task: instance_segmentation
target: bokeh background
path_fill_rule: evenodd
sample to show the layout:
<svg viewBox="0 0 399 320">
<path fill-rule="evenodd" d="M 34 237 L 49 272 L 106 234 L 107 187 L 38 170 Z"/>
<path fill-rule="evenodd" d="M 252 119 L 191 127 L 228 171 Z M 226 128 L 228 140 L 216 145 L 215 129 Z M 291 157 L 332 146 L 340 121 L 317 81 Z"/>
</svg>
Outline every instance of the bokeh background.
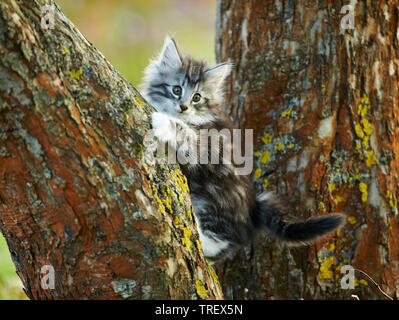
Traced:
<svg viewBox="0 0 399 320">
<path fill-rule="evenodd" d="M 111 63 L 115 67 L 136 87 L 140 84 L 144 68 L 148 63 L 161 49 L 164 37 L 168 34 L 175 38 L 181 51 L 189 53 L 193 56 L 203 59 L 211 63 L 215 63 L 215 34 L 216 0 L 56 0 L 55 2 L 61 7 L 66 15 L 78 28 L 85 37 L 98 48 Z M 7 299 L 27 299 L 23 291 L 21 282 L 15 271 L 5 240 L 0 233 L 0 300 Z"/>
</svg>

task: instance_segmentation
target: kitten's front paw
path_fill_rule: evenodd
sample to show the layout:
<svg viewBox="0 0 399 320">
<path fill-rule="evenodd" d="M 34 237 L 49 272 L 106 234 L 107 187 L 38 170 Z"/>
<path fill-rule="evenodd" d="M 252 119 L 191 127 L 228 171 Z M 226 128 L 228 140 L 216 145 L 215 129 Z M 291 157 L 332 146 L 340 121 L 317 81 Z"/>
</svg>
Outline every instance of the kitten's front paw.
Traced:
<svg viewBox="0 0 399 320">
<path fill-rule="evenodd" d="M 151 118 L 151 122 L 154 136 L 158 138 L 158 140 L 162 142 L 166 142 L 171 141 L 171 140 L 174 136 L 174 134 L 169 117 L 163 113 L 159 112 L 156 112 L 152 114 Z"/>
</svg>

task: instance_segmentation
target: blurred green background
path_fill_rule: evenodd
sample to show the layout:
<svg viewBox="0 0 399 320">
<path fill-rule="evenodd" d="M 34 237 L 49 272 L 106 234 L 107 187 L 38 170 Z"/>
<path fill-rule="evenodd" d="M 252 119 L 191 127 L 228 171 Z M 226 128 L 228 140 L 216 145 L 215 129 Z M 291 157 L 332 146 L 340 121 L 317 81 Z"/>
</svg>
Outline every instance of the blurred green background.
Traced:
<svg viewBox="0 0 399 320">
<path fill-rule="evenodd" d="M 68 18 L 76 25 L 83 35 L 101 51 L 104 55 L 136 88 L 140 84 L 144 68 L 148 63 L 161 49 L 164 37 L 168 34 L 175 38 L 181 51 L 189 53 L 193 56 L 206 60 L 210 63 L 214 63 L 216 0 L 56 0 L 55 2 L 61 7 Z M 26 299 L 21 282 L 15 271 L 5 240 L 0 233 L 0 299 Z"/>
</svg>

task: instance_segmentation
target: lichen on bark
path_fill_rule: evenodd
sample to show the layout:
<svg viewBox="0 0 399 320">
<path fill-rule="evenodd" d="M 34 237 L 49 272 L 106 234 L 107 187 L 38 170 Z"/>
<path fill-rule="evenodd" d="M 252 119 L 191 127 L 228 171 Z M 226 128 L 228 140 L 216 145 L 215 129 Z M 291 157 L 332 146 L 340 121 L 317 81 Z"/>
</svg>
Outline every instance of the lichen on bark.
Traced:
<svg viewBox="0 0 399 320">
<path fill-rule="evenodd" d="M 7 241 L 15 265 L 29 298 L 36 299 L 207 299 L 223 298 L 220 288 L 201 251 L 186 182 L 178 167 L 161 163 L 154 165 L 145 161 L 143 139 L 150 129 L 149 115 L 153 110 L 142 97 L 80 33 L 55 4 L 54 28 L 45 29 L 41 25 L 43 0 L 31 1 L 5 0 L 0 5 L 0 229 Z M 54 266 L 55 273 L 55 289 L 48 290 L 41 287 L 41 268 L 46 265 Z M 197 291 L 198 280 L 202 282 L 207 293 Z"/>
<path fill-rule="evenodd" d="M 219 270 L 226 297 L 257 299 L 273 298 L 348 299 L 354 292 L 362 299 L 386 299 L 360 274 L 356 272 L 356 290 L 343 290 L 340 286 L 342 266 L 348 264 L 369 274 L 392 296 L 398 296 L 397 202 L 398 110 L 398 42 L 397 29 L 399 12 L 396 1 L 384 2 L 354 1 L 355 29 L 344 30 L 340 28 L 342 4 L 312 1 L 269 1 L 265 2 L 218 0 L 216 53 L 219 61 L 230 60 L 236 67 L 227 88 L 228 103 L 226 112 L 240 127 L 253 129 L 256 141 L 255 152 L 257 166 L 255 173 L 258 190 L 274 191 L 289 198 L 293 213 L 301 217 L 332 212 L 342 212 L 348 215 L 348 223 L 339 233 L 307 248 L 288 249 L 264 237 L 247 247 Z M 244 267 L 242 261 L 249 261 Z"/>
</svg>

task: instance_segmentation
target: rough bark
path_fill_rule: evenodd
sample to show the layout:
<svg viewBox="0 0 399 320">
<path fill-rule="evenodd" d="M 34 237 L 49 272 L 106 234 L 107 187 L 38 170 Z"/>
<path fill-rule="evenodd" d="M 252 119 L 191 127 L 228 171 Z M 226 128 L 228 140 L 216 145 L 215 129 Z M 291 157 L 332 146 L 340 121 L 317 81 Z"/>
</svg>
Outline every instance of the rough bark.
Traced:
<svg viewBox="0 0 399 320">
<path fill-rule="evenodd" d="M 399 64 L 398 1 L 353 1 L 355 20 L 354 29 L 341 30 L 341 8 L 348 2 L 340 1 L 243 1 L 219 0 L 217 23 L 217 60 L 222 61 L 229 59 L 236 65 L 228 90 L 228 115 L 243 128 L 254 129 L 258 169 L 256 173 L 259 190 L 266 189 L 287 196 L 294 212 L 301 217 L 332 212 L 342 212 L 348 215 L 348 223 L 340 232 L 309 247 L 290 249 L 265 237 L 260 237 L 255 244 L 244 249 L 233 259 L 222 266 L 220 272 L 226 297 L 256 299 L 283 298 L 327 299 L 338 298 L 349 299 L 354 292 L 361 299 L 386 299 L 368 278 L 356 271 L 355 290 L 343 290 L 340 285 L 342 265 L 350 265 L 367 273 L 390 295 L 397 298 L 399 294 L 399 235 L 397 201 L 398 196 L 399 145 L 398 70 Z"/>
<path fill-rule="evenodd" d="M 150 127 L 148 117 L 152 109 L 139 94 L 81 34 L 55 5 L 54 29 L 42 29 L 41 20 L 45 14 L 40 10 L 47 2 L 43 0 L 5 0 L 0 3 L 0 228 L 6 238 L 15 266 L 30 299 L 172 299 L 223 298 L 216 277 L 207 264 L 200 249 L 185 178 L 178 168 L 160 163 L 152 166 L 146 159 L 143 139 Z M 43 289 L 40 282 L 48 272 L 42 273 L 44 265 L 52 265 L 55 271 L 55 289 Z"/>
</svg>

